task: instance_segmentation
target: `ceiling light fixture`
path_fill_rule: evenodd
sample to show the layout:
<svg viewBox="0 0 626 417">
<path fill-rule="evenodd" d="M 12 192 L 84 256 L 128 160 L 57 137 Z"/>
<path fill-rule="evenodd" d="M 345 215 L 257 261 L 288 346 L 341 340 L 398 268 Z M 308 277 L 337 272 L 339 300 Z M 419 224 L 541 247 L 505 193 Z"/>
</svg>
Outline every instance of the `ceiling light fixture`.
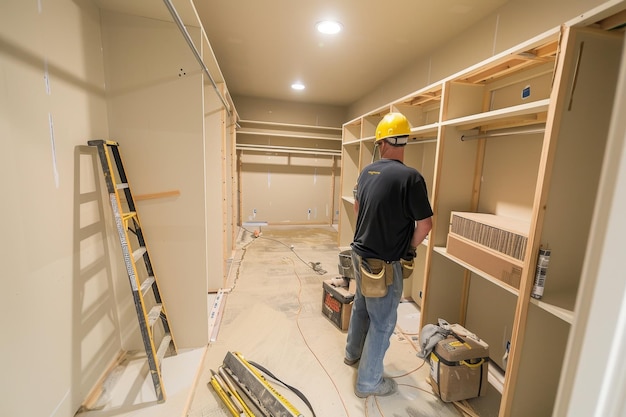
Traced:
<svg viewBox="0 0 626 417">
<path fill-rule="evenodd" d="M 305 89 L 305 85 L 299 82 L 296 82 L 291 85 L 291 86 L 292 89 L 297 90 L 303 90 Z"/>
<path fill-rule="evenodd" d="M 316 28 L 320 33 L 327 34 L 335 34 L 339 33 L 342 29 L 342 27 L 341 23 L 334 21 L 329 20 L 326 20 L 316 23 Z"/>
</svg>

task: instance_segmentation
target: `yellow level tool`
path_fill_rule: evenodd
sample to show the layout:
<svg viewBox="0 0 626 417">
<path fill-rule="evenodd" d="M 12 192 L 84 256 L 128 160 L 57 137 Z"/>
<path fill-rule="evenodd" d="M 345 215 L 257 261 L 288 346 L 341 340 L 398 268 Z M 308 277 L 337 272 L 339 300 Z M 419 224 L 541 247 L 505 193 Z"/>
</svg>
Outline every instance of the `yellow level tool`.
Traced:
<svg viewBox="0 0 626 417">
<path fill-rule="evenodd" d="M 222 386 L 218 381 L 215 374 L 211 377 L 210 384 L 230 412 L 234 417 L 241 417 L 242 413 L 238 411 L 226 392 L 222 387 Z"/>
<path fill-rule="evenodd" d="M 239 403 L 246 417 L 256 417 L 252 411 L 244 400 L 240 395 L 230 378 L 222 366 L 218 370 L 219 375 L 221 376 L 223 381 L 226 383 L 227 387 L 236 401 L 233 401 Z"/>
<path fill-rule="evenodd" d="M 304 417 L 293 405 L 269 384 L 261 374 L 239 353 L 228 352 L 223 363 L 223 367 L 226 372 L 253 402 L 266 417 L 272 417 L 276 416 L 285 417 Z"/>
</svg>

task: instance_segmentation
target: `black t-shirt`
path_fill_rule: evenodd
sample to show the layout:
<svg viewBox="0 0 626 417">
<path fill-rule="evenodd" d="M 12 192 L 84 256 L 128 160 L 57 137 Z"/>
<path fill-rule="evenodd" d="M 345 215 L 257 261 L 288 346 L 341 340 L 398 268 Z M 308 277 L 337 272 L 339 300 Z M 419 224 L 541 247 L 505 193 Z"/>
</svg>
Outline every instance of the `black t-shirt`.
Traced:
<svg viewBox="0 0 626 417">
<path fill-rule="evenodd" d="M 416 169 L 408 167 L 399 161 L 390 159 L 380 159 L 365 167 L 359 176 L 357 183 L 356 199 L 359 206 L 357 221 L 352 247 L 361 257 L 381 259 L 387 261 L 397 261 L 407 252 L 415 227 L 415 221 L 431 217 L 433 213 L 428 199 L 427 188 L 423 178 Z"/>
</svg>

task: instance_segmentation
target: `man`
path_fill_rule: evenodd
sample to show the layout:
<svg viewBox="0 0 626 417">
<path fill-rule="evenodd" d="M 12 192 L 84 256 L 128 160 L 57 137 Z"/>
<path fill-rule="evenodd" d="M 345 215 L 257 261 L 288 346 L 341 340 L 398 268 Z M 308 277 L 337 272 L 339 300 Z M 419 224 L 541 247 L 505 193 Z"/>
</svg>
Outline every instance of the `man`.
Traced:
<svg viewBox="0 0 626 417">
<path fill-rule="evenodd" d="M 357 222 L 352 246 L 352 258 L 357 286 L 350 321 L 344 362 L 351 366 L 359 363 L 355 391 L 357 397 L 364 398 L 370 395 L 384 396 L 393 394 L 398 386 L 394 380 L 383 376 L 383 360 L 397 321 L 397 309 L 403 290 L 403 265 L 412 264 L 418 246 L 431 230 L 433 213 L 428 199 L 427 188 L 421 174 L 415 169 L 404 165 L 404 147 L 407 143 L 410 127 L 408 120 L 400 113 L 390 113 L 385 116 L 377 126 L 375 138 L 381 158 L 365 167 L 359 175 L 354 193 Z"/>
</svg>

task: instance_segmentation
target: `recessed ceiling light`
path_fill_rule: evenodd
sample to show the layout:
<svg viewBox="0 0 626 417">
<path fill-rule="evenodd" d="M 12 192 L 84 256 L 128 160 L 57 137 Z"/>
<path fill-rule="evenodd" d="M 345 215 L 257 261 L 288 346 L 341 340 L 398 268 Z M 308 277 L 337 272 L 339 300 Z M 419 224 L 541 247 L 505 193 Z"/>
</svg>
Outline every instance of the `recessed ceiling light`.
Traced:
<svg viewBox="0 0 626 417">
<path fill-rule="evenodd" d="M 326 34 L 336 34 L 341 31 L 342 27 L 341 23 L 334 21 L 328 20 L 324 20 L 326 21 L 321 21 L 317 23 L 316 22 L 316 27 L 319 32 Z"/>
<path fill-rule="evenodd" d="M 305 89 L 305 85 L 299 82 L 296 82 L 291 85 L 291 87 L 292 89 L 297 90 L 301 90 Z"/>
</svg>

